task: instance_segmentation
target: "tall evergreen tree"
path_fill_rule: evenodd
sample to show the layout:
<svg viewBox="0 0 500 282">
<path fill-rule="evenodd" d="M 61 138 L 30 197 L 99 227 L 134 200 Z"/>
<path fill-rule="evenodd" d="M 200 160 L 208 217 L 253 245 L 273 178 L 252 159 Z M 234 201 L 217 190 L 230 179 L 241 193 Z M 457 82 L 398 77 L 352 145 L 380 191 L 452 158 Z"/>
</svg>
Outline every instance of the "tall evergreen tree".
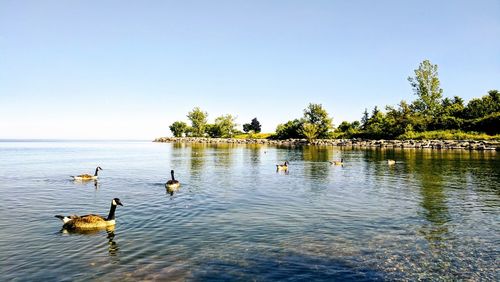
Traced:
<svg viewBox="0 0 500 282">
<path fill-rule="evenodd" d="M 361 119 L 361 128 L 364 130 L 366 130 L 368 121 L 369 119 L 369 114 L 367 110 L 367 108 L 365 108 L 365 112 L 364 110 L 363 115 Z"/>
</svg>

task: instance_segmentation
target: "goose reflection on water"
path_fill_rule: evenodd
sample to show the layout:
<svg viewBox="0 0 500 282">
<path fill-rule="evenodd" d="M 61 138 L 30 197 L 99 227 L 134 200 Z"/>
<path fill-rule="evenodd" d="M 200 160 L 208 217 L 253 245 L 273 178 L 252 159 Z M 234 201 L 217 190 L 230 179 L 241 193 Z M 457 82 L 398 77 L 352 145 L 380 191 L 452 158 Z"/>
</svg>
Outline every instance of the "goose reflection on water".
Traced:
<svg viewBox="0 0 500 282">
<path fill-rule="evenodd" d="M 177 192 L 177 190 L 172 189 L 168 189 L 167 187 L 166 191 L 166 195 L 171 197 L 172 196 L 176 193 L 174 192 Z"/>
<path fill-rule="evenodd" d="M 81 235 L 85 236 L 92 235 L 98 235 L 102 233 L 106 232 L 106 238 L 108 241 L 108 252 L 110 256 L 115 256 L 117 255 L 119 251 L 119 247 L 115 239 L 116 234 L 115 233 L 115 226 L 106 226 L 108 227 L 89 229 L 70 229 L 62 228 L 60 231 L 61 234 L 68 235 Z"/>
<path fill-rule="evenodd" d="M 72 180 L 72 182 L 78 185 L 84 185 L 86 186 L 90 184 L 91 183 L 93 183 L 94 186 L 96 190 L 97 190 L 100 185 L 98 179 L 90 179 L 86 180 Z"/>
<path fill-rule="evenodd" d="M 118 254 L 119 248 L 118 244 L 114 241 L 115 236 L 115 232 L 113 231 L 105 231 L 107 232 L 108 246 L 108 252 L 110 256 L 115 256 Z"/>
<path fill-rule="evenodd" d="M 289 170 L 285 170 L 281 171 L 276 171 L 277 174 L 280 174 L 289 175 Z"/>
</svg>

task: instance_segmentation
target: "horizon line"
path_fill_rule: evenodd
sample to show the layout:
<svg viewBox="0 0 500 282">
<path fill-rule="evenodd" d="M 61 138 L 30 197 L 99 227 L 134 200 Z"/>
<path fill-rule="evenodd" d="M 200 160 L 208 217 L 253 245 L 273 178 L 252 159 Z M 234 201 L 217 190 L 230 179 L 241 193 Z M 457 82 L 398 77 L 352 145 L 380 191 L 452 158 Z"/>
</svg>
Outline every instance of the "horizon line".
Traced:
<svg viewBox="0 0 500 282">
<path fill-rule="evenodd" d="M 153 140 L 147 139 L 118 139 L 114 138 L 104 139 L 99 139 L 71 138 L 0 138 L 0 142 L 45 142 L 66 141 L 133 141 L 137 142 L 142 141 L 151 141 Z"/>
</svg>

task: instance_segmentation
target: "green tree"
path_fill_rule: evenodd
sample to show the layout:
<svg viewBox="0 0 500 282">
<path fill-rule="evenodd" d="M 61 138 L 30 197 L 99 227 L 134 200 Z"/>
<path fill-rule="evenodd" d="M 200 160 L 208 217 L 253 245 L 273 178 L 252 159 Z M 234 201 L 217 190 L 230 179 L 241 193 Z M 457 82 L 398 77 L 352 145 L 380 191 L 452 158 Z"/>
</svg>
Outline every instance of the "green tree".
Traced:
<svg viewBox="0 0 500 282">
<path fill-rule="evenodd" d="M 250 124 L 251 124 L 251 126 L 252 130 L 256 133 L 260 133 L 261 131 L 261 125 L 259 121 L 258 122 L 257 118 L 253 118 Z"/>
<path fill-rule="evenodd" d="M 305 122 L 299 130 L 302 135 L 309 141 L 307 142 L 312 142 L 317 137 L 318 133 L 318 129 L 316 125 L 311 123 Z"/>
<path fill-rule="evenodd" d="M 490 90 L 487 95 L 483 96 L 483 97 L 470 100 L 465 109 L 464 110 L 464 116 L 468 119 L 464 121 L 463 129 L 473 131 L 484 132 L 488 134 L 500 134 L 500 92 L 497 90 Z"/>
<path fill-rule="evenodd" d="M 326 110 L 319 104 L 310 103 L 306 109 L 304 109 L 304 118 L 305 122 L 316 125 L 317 131 L 317 138 L 328 138 L 331 129 L 333 128 L 332 123 L 332 118 L 330 118 Z"/>
<path fill-rule="evenodd" d="M 221 134 L 220 128 L 219 128 L 214 124 L 206 124 L 205 128 L 205 132 L 209 137 L 213 138 L 217 138 L 221 137 L 222 133 Z"/>
<path fill-rule="evenodd" d="M 367 110 L 367 108 L 365 108 L 365 112 L 364 110 L 363 115 L 361 119 L 361 126 L 362 130 L 366 130 L 367 125 L 369 118 L 369 114 Z"/>
<path fill-rule="evenodd" d="M 497 90 L 490 90 L 487 95 L 483 96 L 482 98 L 478 98 L 470 100 L 466 108 L 467 118 L 473 119 L 476 118 L 480 118 L 491 114 L 500 111 L 500 92 Z"/>
<path fill-rule="evenodd" d="M 205 126 L 206 128 L 208 114 L 207 113 L 202 111 L 199 107 L 195 107 L 191 112 L 189 112 L 187 116 L 189 120 L 190 120 L 192 124 L 190 132 L 192 136 L 199 137 L 203 136 L 205 133 Z"/>
<path fill-rule="evenodd" d="M 351 123 L 347 121 L 343 121 L 337 128 L 335 131 L 336 132 L 335 137 L 336 138 L 352 138 L 360 133 L 360 126 L 361 126 L 359 121 L 355 121 Z"/>
<path fill-rule="evenodd" d="M 385 123 L 384 128 L 386 135 L 384 138 L 394 138 L 400 135 L 405 133 L 407 130 L 412 131 L 414 127 L 412 123 L 413 122 L 412 117 L 414 113 L 410 105 L 406 101 L 402 100 L 399 104 L 397 108 L 390 106 L 386 106 L 386 111 L 384 123 Z"/>
<path fill-rule="evenodd" d="M 206 126 L 207 130 L 207 134 L 211 137 L 219 137 L 228 138 L 232 137 L 237 133 L 235 120 L 236 118 L 231 115 L 227 114 L 229 115 L 224 115 L 219 117 L 215 119 L 215 123 L 214 124 L 210 124 Z"/>
<path fill-rule="evenodd" d="M 261 127 L 260 122 L 256 119 L 258 118 L 253 118 L 250 123 L 243 124 L 243 130 L 246 134 L 247 133 L 250 131 L 252 131 L 256 133 L 260 133 L 261 131 Z"/>
<path fill-rule="evenodd" d="M 182 136 L 186 131 L 188 127 L 186 123 L 181 121 L 176 121 L 170 125 L 169 128 L 172 133 L 175 137 L 182 137 Z"/>
<path fill-rule="evenodd" d="M 384 138 L 386 135 L 385 127 L 386 129 L 385 117 L 384 113 L 383 113 L 379 110 L 377 106 L 375 106 L 372 112 L 372 114 L 368 121 L 366 131 L 365 131 L 369 138 Z"/>
<path fill-rule="evenodd" d="M 356 120 L 357 121 L 353 121 L 351 124 L 351 128 L 355 130 L 359 130 L 361 126 L 360 122 Z"/>
<path fill-rule="evenodd" d="M 462 129 L 463 124 L 464 120 L 463 121 L 464 110 L 463 99 L 457 96 L 452 99 L 447 97 L 442 100 L 441 105 L 441 111 L 437 118 L 432 121 L 431 124 L 430 129 L 436 130 L 449 129 Z"/>
<path fill-rule="evenodd" d="M 304 137 L 302 136 L 300 132 L 300 128 L 301 128 L 304 121 L 299 119 L 295 119 L 293 120 L 288 122 L 284 124 L 279 124 L 276 129 L 276 131 L 273 137 L 273 138 L 278 139 L 300 138 Z"/>
<path fill-rule="evenodd" d="M 442 114 L 446 116 L 461 117 L 463 116 L 463 112 L 465 108 L 463 99 L 457 96 L 454 96 L 453 100 L 447 97 L 442 100 L 441 108 Z"/>
<path fill-rule="evenodd" d="M 419 66 L 419 68 L 414 70 L 415 76 L 413 77 L 407 77 L 413 89 L 414 93 L 418 98 L 413 102 L 413 106 L 416 111 L 422 114 L 426 121 L 429 122 L 439 114 L 441 103 L 442 93 L 443 91 L 440 87 L 440 82 L 438 76 L 438 66 L 433 64 L 428 60 L 424 60 Z"/>
<path fill-rule="evenodd" d="M 252 130 L 251 128 L 251 124 L 247 123 L 245 124 L 243 124 L 243 131 L 246 133 L 250 132 Z"/>
<path fill-rule="evenodd" d="M 465 128 L 471 131 L 485 132 L 486 133 L 492 135 L 500 134 L 500 112 L 496 112 L 491 114 L 484 117 L 474 119 L 466 121 L 467 125 L 466 124 Z"/>
<path fill-rule="evenodd" d="M 343 121 L 337 128 L 338 131 L 341 132 L 347 132 L 351 127 L 351 123 L 347 121 Z"/>
</svg>

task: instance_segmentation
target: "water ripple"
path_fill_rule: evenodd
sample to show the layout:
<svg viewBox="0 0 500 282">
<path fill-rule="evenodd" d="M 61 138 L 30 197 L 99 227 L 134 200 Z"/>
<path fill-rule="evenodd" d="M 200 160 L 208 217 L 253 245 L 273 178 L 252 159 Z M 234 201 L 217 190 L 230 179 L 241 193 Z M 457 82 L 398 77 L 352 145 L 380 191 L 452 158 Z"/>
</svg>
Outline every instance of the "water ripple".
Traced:
<svg viewBox="0 0 500 282">
<path fill-rule="evenodd" d="M 2 264 L 0 275 L 4 280 L 102 280 L 183 280 L 201 281 L 214 280 L 354 280 L 358 281 L 389 280 L 497 280 L 498 238 L 500 207 L 498 184 L 499 157 L 495 154 L 429 153 L 413 150 L 340 150 L 328 147 L 285 148 L 265 146 L 212 146 L 204 144 L 100 143 L 87 144 L 74 142 L 18 148 L 14 145 L 0 147 L 1 192 L 0 205 L 0 251 Z M 119 197 L 124 205 L 116 210 L 116 229 L 82 233 L 61 232 L 62 223 L 54 215 L 98 213 L 106 217 L 113 197 Z M 74 183 L 68 175 L 91 171 L 98 164 L 104 168 L 97 182 Z M 182 186 L 171 196 L 163 186 L 173 168 Z M 276 173 L 274 164 L 290 160 L 289 173 Z M 328 160 L 344 157 L 345 166 L 330 166 Z M 398 159 L 396 166 L 386 166 L 386 158 Z"/>
</svg>

